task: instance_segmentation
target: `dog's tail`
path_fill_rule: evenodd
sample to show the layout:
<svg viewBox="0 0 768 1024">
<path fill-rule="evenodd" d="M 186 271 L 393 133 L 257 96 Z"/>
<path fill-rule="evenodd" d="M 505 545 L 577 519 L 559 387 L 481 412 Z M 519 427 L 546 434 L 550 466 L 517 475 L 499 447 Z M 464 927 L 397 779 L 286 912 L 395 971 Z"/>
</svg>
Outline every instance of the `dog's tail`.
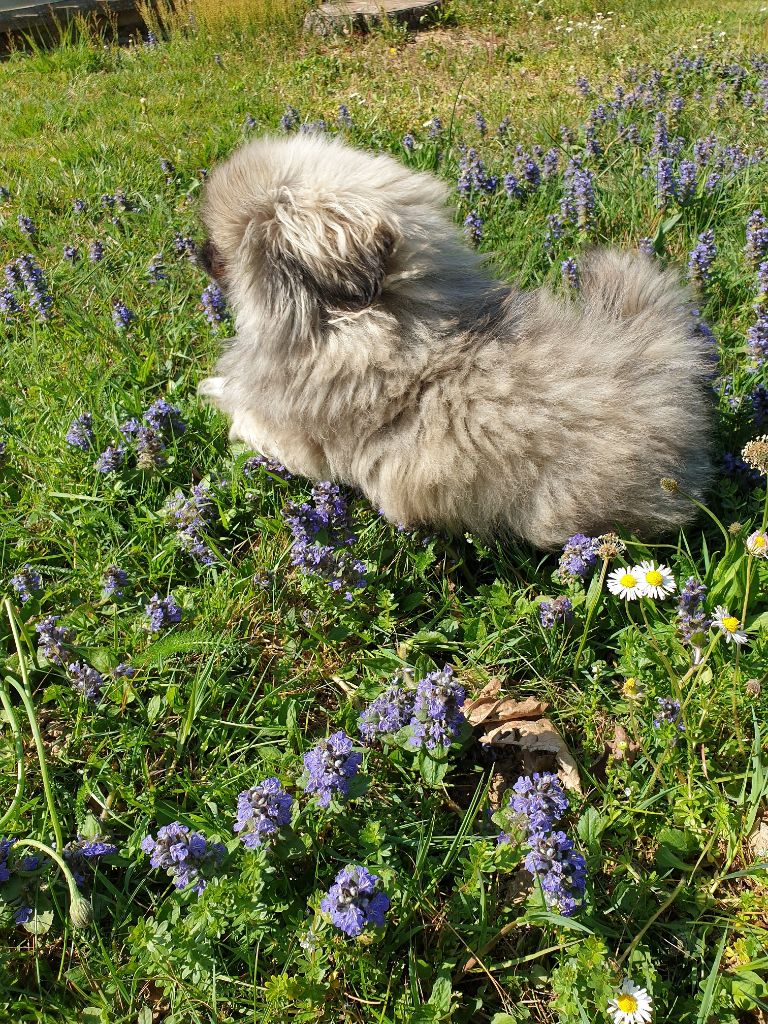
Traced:
<svg viewBox="0 0 768 1024">
<path fill-rule="evenodd" d="M 652 258 L 640 252 L 626 252 L 613 249 L 595 249 L 586 256 L 579 269 L 581 296 L 586 305 L 614 317 L 623 319 L 649 313 L 675 318 L 689 314 L 692 301 L 687 289 L 682 286 L 675 272 L 662 270 Z"/>
</svg>

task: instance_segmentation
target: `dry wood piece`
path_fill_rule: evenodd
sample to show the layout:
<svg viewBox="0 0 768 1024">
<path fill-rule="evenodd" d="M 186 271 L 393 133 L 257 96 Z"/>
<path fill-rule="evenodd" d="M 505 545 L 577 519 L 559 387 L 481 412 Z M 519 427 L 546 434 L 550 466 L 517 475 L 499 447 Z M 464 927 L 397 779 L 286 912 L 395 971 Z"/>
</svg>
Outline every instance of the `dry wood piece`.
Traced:
<svg viewBox="0 0 768 1024">
<path fill-rule="evenodd" d="M 407 25 L 410 29 L 416 29 L 429 23 L 442 6 L 442 0 L 349 0 L 349 2 L 331 3 L 324 3 L 307 14 L 304 24 L 305 31 L 312 31 L 319 35 L 328 35 L 350 29 L 366 30 L 384 18 Z"/>
</svg>

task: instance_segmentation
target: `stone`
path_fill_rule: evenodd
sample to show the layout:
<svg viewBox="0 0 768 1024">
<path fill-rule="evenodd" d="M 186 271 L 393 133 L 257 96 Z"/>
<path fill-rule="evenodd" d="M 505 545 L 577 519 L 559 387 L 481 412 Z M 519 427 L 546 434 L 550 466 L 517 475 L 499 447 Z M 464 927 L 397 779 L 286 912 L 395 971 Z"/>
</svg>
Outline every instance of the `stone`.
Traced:
<svg viewBox="0 0 768 1024">
<path fill-rule="evenodd" d="M 349 2 L 331 3 L 324 3 L 309 12 L 304 20 L 304 29 L 323 36 L 354 29 L 365 31 L 385 18 L 413 29 L 427 26 L 435 17 L 442 7 L 443 0 L 349 0 Z"/>
</svg>

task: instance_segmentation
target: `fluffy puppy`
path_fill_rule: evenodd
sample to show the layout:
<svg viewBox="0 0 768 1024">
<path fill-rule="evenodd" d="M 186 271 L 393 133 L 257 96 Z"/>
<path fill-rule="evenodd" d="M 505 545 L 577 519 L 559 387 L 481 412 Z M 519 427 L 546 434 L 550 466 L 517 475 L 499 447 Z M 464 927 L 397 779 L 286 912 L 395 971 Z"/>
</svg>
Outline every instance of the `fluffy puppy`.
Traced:
<svg viewBox="0 0 768 1024">
<path fill-rule="evenodd" d="M 691 505 L 681 494 L 662 491 L 659 478 L 674 477 L 685 491 L 699 496 L 707 481 L 712 345 L 694 329 L 689 297 L 675 277 L 641 254 L 596 250 L 581 263 L 579 297 L 567 298 L 542 288 L 527 293 L 492 278 L 476 253 L 460 240 L 447 203 L 448 187 L 429 174 L 412 172 L 389 156 L 364 153 L 326 136 L 262 137 L 237 151 L 209 175 L 201 215 L 208 234 L 201 262 L 221 286 L 235 311 L 237 332 L 199 392 L 231 418 L 231 436 L 313 480 L 330 479 L 358 487 L 391 522 L 489 534 L 513 533 L 542 548 L 558 545 L 577 531 L 595 534 L 620 526 L 648 536 L 677 527 L 690 517 Z"/>
</svg>

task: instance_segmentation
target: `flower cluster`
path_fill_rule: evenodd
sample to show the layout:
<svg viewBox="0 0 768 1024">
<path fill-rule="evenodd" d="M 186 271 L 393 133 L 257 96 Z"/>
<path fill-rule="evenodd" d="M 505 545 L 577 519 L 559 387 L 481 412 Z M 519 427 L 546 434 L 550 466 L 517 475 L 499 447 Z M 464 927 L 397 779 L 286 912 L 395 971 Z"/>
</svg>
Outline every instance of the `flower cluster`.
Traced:
<svg viewBox="0 0 768 1024">
<path fill-rule="evenodd" d="M 203 538 L 209 529 L 216 511 L 216 506 L 206 485 L 201 483 L 193 486 L 191 496 L 187 499 L 179 490 L 166 502 L 165 511 L 176 526 L 178 543 L 193 559 L 204 565 L 211 565 L 215 560 L 215 555 Z"/>
<path fill-rule="evenodd" d="M 26 299 L 29 309 L 35 313 L 42 322 L 49 319 L 53 300 L 48 290 L 43 272 L 32 255 L 26 254 L 7 264 L 4 271 L 7 286 L 0 294 L 4 298 L 0 308 L 7 316 L 21 311 L 20 299 Z"/>
<path fill-rule="evenodd" d="M 277 778 L 271 777 L 239 794 L 237 802 L 237 815 L 233 831 L 240 834 L 240 839 L 247 848 L 252 849 L 268 842 L 276 836 L 280 827 L 290 823 L 293 798 L 284 791 Z"/>
<path fill-rule="evenodd" d="M 538 607 L 540 622 L 543 628 L 548 629 L 553 629 L 557 623 L 571 624 L 573 617 L 573 608 L 571 600 L 564 596 L 559 596 L 551 601 L 542 601 Z"/>
<path fill-rule="evenodd" d="M 346 796 L 349 790 L 349 780 L 358 773 L 362 762 L 362 755 L 353 751 L 353 741 L 342 731 L 338 731 L 322 741 L 304 755 L 303 761 L 308 774 L 304 786 L 307 792 L 317 794 L 319 807 L 327 807 L 330 803 L 332 796 L 337 793 Z"/>
<path fill-rule="evenodd" d="M 414 711 L 415 690 L 406 688 L 400 685 L 391 685 L 362 711 L 358 719 L 358 729 L 365 742 L 372 743 L 382 738 L 391 736 L 409 724 Z"/>
<path fill-rule="evenodd" d="M 145 606 L 145 613 L 149 620 L 149 630 L 157 632 L 171 625 L 179 623 L 182 618 L 182 611 L 175 601 L 172 595 L 162 598 L 156 593 Z"/>
<path fill-rule="evenodd" d="M 411 746 L 425 746 L 430 750 L 440 747 L 448 746 L 457 736 L 466 719 L 461 710 L 465 700 L 465 690 L 453 677 L 453 669 L 446 665 L 442 670 L 429 673 L 417 684 L 411 720 L 412 733 L 409 742 Z"/>
<path fill-rule="evenodd" d="M 597 563 L 599 542 L 596 538 L 591 538 L 581 534 L 576 534 L 568 538 L 559 561 L 559 573 L 562 579 L 583 579 Z"/>
<path fill-rule="evenodd" d="M 384 916 L 390 906 L 390 898 L 376 887 L 381 879 L 362 866 L 347 866 L 337 874 L 335 882 L 321 902 L 321 910 L 329 916 L 332 923 L 349 937 L 359 936 L 368 924 L 381 928 L 384 924 Z"/>
<path fill-rule="evenodd" d="M 293 537 L 291 552 L 292 564 L 308 574 L 317 575 L 327 580 L 334 592 L 344 590 L 346 599 L 352 600 L 351 590 L 364 588 L 366 584 L 364 563 L 352 557 L 349 548 L 358 540 L 350 529 L 348 507 L 337 486 L 329 482 L 321 482 L 313 487 L 310 500 L 302 504 L 290 503 L 283 515 Z"/>
<path fill-rule="evenodd" d="M 78 448 L 84 451 L 88 451 L 92 447 L 94 438 L 92 426 L 93 417 L 90 413 L 86 412 L 75 418 L 72 422 L 65 437 L 66 442 L 69 446 Z"/>
<path fill-rule="evenodd" d="M 226 851 L 223 844 L 209 842 L 202 832 L 191 832 L 188 826 L 174 822 L 159 829 L 155 838 L 150 834 L 143 839 L 141 845 L 142 851 L 150 856 L 151 866 L 156 869 L 161 868 L 166 871 L 177 889 L 183 889 L 190 885 L 195 893 L 199 894 L 205 889 L 207 882 L 205 874 L 209 868 L 217 866 L 222 860 Z"/>
<path fill-rule="evenodd" d="M 653 720 L 654 727 L 658 729 L 667 724 L 674 725 L 678 731 L 685 731 L 684 723 L 681 720 L 681 707 L 680 702 L 671 698 L 663 697 L 657 697 L 657 713 Z"/>
<path fill-rule="evenodd" d="M 263 470 L 272 475 L 278 476 L 286 481 L 292 479 L 292 474 L 288 471 L 286 467 L 276 460 L 266 456 L 258 455 L 247 459 L 243 465 L 242 470 L 243 474 L 248 478 L 254 477 L 258 470 Z"/>
<path fill-rule="evenodd" d="M 124 596 L 124 588 L 128 583 L 128 575 L 126 571 L 115 565 L 111 565 L 107 569 L 104 575 L 102 593 L 104 597 L 112 597 L 119 598 Z"/>
<path fill-rule="evenodd" d="M 103 857 L 108 856 L 117 852 L 117 846 L 107 841 L 102 837 L 87 838 L 78 835 L 77 839 L 66 844 L 63 850 L 63 857 L 70 867 L 78 885 L 82 885 L 85 880 L 87 870 Z"/>
<path fill-rule="evenodd" d="M 704 603 L 707 592 L 706 586 L 694 577 L 689 577 L 680 592 L 678 600 L 678 613 L 677 626 L 679 634 L 683 642 L 693 647 L 695 651 L 700 651 L 707 630 L 710 624 L 709 618 L 704 609 Z"/>
<path fill-rule="evenodd" d="M 626 600 L 634 600 L 640 597 L 648 597 L 662 600 L 676 590 L 676 582 L 669 568 L 661 563 L 657 566 L 654 562 L 646 560 L 630 568 L 617 568 L 607 576 L 607 585 L 610 592 Z"/>
<path fill-rule="evenodd" d="M 756 268 L 768 257 L 768 222 L 762 210 L 758 209 L 753 211 L 748 219 L 746 231 L 746 242 L 744 253 L 747 261 Z"/>
<path fill-rule="evenodd" d="M 552 832 L 555 824 L 569 807 L 569 801 L 556 774 L 550 772 L 540 773 L 536 772 L 529 776 L 520 776 L 512 787 L 513 793 L 508 804 L 516 814 L 524 816 L 528 834 Z"/>
<path fill-rule="evenodd" d="M 89 700 L 97 701 L 104 681 L 102 676 L 97 670 L 81 661 L 77 661 L 66 665 L 67 676 L 74 690 Z"/>
<path fill-rule="evenodd" d="M 227 311 L 225 298 L 223 293 L 219 287 L 214 283 L 210 283 L 204 289 L 201 296 L 200 305 L 203 310 L 208 321 L 214 326 L 219 324 L 224 320 Z"/>
<path fill-rule="evenodd" d="M 704 284 L 709 282 L 712 275 L 711 270 L 717 251 L 714 240 L 714 232 L 710 228 L 699 235 L 697 244 L 689 255 L 688 266 L 689 280 Z"/>
<path fill-rule="evenodd" d="M 115 325 L 119 330 L 125 330 L 134 321 L 136 317 L 135 313 L 131 310 L 120 300 L 116 300 L 112 309 L 112 318 Z"/>
<path fill-rule="evenodd" d="M 548 907 L 564 916 L 571 916 L 582 904 L 586 883 L 586 863 L 582 855 L 575 850 L 573 843 L 563 831 L 532 835 L 529 839 L 530 851 L 525 859 L 525 868 L 539 879 Z"/>
<path fill-rule="evenodd" d="M 179 409 L 162 398 L 153 402 L 142 414 L 143 422 L 134 417 L 125 420 L 119 427 L 122 440 L 113 445 L 108 446 L 100 455 L 95 464 L 96 471 L 106 474 L 115 472 L 122 468 L 130 454 L 135 457 L 137 466 L 141 469 L 154 469 L 163 467 L 166 463 L 165 453 L 168 440 L 185 432 L 186 428 Z"/>
<path fill-rule="evenodd" d="M 58 665 L 62 665 L 66 651 L 66 646 L 72 643 L 73 639 L 72 631 L 67 627 L 57 626 L 60 616 L 49 615 L 36 624 L 35 629 L 38 635 L 39 652 L 49 661 Z"/>
<path fill-rule="evenodd" d="M 12 577 L 10 582 L 23 604 L 32 599 L 33 594 L 42 590 L 42 576 L 27 563 L 17 574 Z"/>
</svg>

